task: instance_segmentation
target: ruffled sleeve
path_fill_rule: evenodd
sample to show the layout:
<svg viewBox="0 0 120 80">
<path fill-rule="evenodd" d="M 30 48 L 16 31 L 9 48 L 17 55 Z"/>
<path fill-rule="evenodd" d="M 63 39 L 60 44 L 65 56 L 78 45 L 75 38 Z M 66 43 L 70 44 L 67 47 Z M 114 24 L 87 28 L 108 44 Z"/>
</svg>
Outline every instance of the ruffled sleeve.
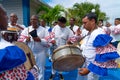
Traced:
<svg viewBox="0 0 120 80">
<path fill-rule="evenodd" d="M 0 49 L 0 73 L 5 71 L 8 70 L 13 69 L 13 68 L 18 66 L 22 64 L 26 61 L 26 57 L 24 51 L 19 48 L 16 46 L 10 46 L 6 47 L 2 49 Z"/>
<path fill-rule="evenodd" d="M 96 47 L 100 47 L 105 46 L 111 42 L 112 38 L 112 37 L 106 34 L 101 34 L 97 36 L 93 42 L 93 46 Z"/>
<path fill-rule="evenodd" d="M 116 64 L 115 59 L 120 57 L 120 56 L 117 52 L 116 48 L 112 45 L 110 43 L 112 39 L 113 38 L 106 34 L 101 34 L 97 36 L 93 42 L 93 46 L 96 47 L 96 55 L 94 61 L 89 64 L 88 69 L 93 72 L 99 75 L 106 76 L 107 76 L 107 69 L 110 68 L 117 68 L 117 62 Z"/>
</svg>

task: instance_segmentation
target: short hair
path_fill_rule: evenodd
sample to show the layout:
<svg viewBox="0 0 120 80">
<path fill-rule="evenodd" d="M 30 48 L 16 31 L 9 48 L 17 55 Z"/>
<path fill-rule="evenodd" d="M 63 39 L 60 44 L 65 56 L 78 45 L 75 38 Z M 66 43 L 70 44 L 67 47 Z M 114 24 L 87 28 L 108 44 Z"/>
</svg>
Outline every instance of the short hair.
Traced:
<svg viewBox="0 0 120 80">
<path fill-rule="evenodd" d="M 87 14 L 83 17 L 88 17 L 89 21 L 90 20 L 94 19 L 96 24 L 97 22 L 97 15 L 94 13 L 92 12 Z"/>
<path fill-rule="evenodd" d="M 120 22 L 120 18 L 115 18 L 115 20 L 119 20 Z"/>
<path fill-rule="evenodd" d="M 75 21 L 77 20 L 73 17 L 71 17 L 70 20 L 73 19 L 71 20 Z"/>
<path fill-rule="evenodd" d="M 99 19 L 99 22 L 100 20 L 103 24 L 103 19 Z"/>
<path fill-rule="evenodd" d="M 58 21 L 62 23 L 66 23 L 67 21 L 65 17 L 61 17 L 57 19 L 59 20 Z"/>
</svg>

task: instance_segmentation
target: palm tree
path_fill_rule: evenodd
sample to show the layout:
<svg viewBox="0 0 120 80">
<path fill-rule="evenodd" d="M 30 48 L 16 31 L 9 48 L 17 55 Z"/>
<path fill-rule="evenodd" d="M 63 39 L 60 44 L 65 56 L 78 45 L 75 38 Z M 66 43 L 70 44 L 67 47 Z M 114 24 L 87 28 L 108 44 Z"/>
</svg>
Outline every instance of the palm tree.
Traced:
<svg viewBox="0 0 120 80">
<path fill-rule="evenodd" d="M 95 12 L 97 15 L 99 20 L 100 19 L 106 20 L 109 18 L 106 18 L 106 14 L 105 13 L 100 11 L 100 7 L 99 4 L 93 4 L 89 2 L 85 2 L 83 3 L 82 3 L 78 4 L 80 3 L 75 3 L 72 8 L 69 8 L 68 10 L 67 17 L 71 18 L 69 17 L 75 17 L 77 21 L 78 25 L 82 25 L 82 17 L 87 13 L 91 12 L 93 8 L 94 10 L 95 8 Z"/>
<path fill-rule="evenodd" d="M 58 17 L 62 16 L 61 12 L 65 13 L 64 12 L 64 8 L 60 5 L 56 5 L 55 7 L 50 9 L 47 7 L 40 7 L 37 12 L 38 13 L 42 12 L 43 14 L 40 15 L 40 19 L 42 19 L 46 20 L 48 24 L 51 23 L 53 22 L 51 21 L 55 21 L 59 18 Z"/>
</svg>

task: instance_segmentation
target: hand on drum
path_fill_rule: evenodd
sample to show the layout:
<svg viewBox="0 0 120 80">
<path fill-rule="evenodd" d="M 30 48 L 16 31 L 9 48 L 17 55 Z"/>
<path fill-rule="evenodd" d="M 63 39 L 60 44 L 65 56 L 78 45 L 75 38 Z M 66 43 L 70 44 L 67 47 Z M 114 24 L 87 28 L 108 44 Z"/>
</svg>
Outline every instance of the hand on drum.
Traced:
<svg viewBox="0 0 120 80">
<path fill-rule="evenodd" d="M 67 44 L 70 44 L 68 45 L 73 44 L 69 38 L 67 41 Z"/>
<path fill-rule="evenodd" d="M 53 40 L 49 43 L 56 44 L 56 42 L 57 41 Z"/>
<path fill-rule="evenodd" d="M 26 40 L 28 43 L 30 41 L 30 37 L 27 37 Z"/>
<path fill-rule="evenodd" d="M 41 39 L 38 37 L 33 37 L 33 40 L 37 42 L 41 42 Z"/>
<path fill-rule="evenodd" d="M 86 68 L 78 68 L 79 74 L 83 76 L 88 74 L 90 71 Z"/>
</svg>

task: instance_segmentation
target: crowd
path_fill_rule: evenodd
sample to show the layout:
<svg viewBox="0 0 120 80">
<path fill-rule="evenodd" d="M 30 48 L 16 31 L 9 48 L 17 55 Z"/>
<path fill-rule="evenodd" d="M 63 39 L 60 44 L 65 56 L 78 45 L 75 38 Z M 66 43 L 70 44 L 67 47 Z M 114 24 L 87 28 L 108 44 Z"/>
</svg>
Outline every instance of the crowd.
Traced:
<svg viewBox="0 0 120 80">
<path fill-rule="evenodd" d="M 75 25 L 76 19 L 72 17 L 69 21 L 69 26 L 66 26 L 67 18 L 63 17 L 58 18 L 58 20 L 53 22 L 53 27 L 50 27 L 46 25 L 46 21 L 42 18 L 39 22 L 39 19 L 37 15 L 32 15 L 30 19 L 30 25 L 25 27 L 25 26 L 18 23 L 17 22 L 18 19 L 17 14 L 13 13 L 10 14 L 10 21 L 8 24 L 8 18 L 4 8 L 0 4 L 0 54 L 1 52 L 0 59 L 0 79 L 5 80 L 44 80 L 46 58 L 51 56 L 52 55 L 54 50 L 58 48 L 67 44 L 72 45 L 70 44 L 75 44 L 79 45 L 80 50 L 82 50 L 82 54 L 85 59 L 85 61 L 82 67 L 78 69 L 78 74 L 76 80 L 100 80 L 100 77 L 104 77 L 104 76 L 109 79 L 111 77 L 111 73 L 109 76 L 109 71 L 114 71 L 118 68 L 118 64 L 115 60 L 120 57 L 117 51 L 117 47 L 120 41 L 120 18 L 116 18 L 114 22 L 114 26 L 113 26 L 108 22 L 107 21 L 105 26 L 104 23 L 102 19 L 98 20 L 97 22 L 98 19 L 95 13 L 89 13 L 85 15 L 82 19 L 82 23 L 83 23 L 82 27 Z M 25 63 L 27 59 L 26 58 L 25 51 L 12 43 L 15 41 L 22 42 L 24 43 L 30 48 L 33 53 L 36 64 L 32 66 L 34 67 L 30 69 L 29 70 L 25 68 Z M 60 80 L 60 78 L 63 78 L 62 73 L 63 72 L 56 71 L 52 66 L 52 76 L 53 80 Z M 55 74 L 56 74 L 60 75 L 59 79 L 55 79 Z M 49 59 L 52 61 L 51 57 Z M 37 66 L 37 69 L 36 71 L 36 67 Z"/>
</svg>

